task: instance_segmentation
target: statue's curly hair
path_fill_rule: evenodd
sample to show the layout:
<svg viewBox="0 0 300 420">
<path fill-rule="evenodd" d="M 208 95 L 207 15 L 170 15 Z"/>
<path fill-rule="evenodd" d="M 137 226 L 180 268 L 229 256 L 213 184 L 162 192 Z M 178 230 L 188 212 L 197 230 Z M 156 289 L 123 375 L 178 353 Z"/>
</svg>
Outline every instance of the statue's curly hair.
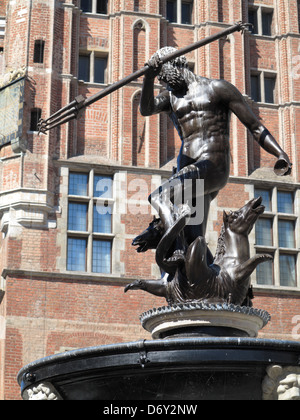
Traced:
<svg viewBox="0 0 300 420">
<path fill-rule="evenodd" d="M 169 65 L 174 66 L 174 65 L 181 68 L 188 68 L 188 62 L 185 56 L 181 56 L 174 59 L 169 62 L 165 64 Z M 156 52 L 151 58 L 158 56 L 160 58 L 161 58 L 174 52 L 178 50 L 174 47 L 166 46 L 157 51 Z"/>
</svg>

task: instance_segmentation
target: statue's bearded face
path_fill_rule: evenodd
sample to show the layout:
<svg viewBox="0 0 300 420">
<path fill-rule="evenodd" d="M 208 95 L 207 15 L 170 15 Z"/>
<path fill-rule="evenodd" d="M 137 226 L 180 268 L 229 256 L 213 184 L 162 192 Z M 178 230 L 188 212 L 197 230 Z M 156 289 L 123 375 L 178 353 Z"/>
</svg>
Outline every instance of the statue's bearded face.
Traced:
<svg viewBox="0 0 300 420">
<path fill-rule="evenodd" d="M 184 78 L 183 70 L 184 69 L 170 63 L 165 63 L 162 67 L 161 71 L 158 77 L 158 79 L 168 84 L 169 87 L 173 90 L 179 90 L 185 87 L 186 87 L 186 82 Z"/>
</svg>

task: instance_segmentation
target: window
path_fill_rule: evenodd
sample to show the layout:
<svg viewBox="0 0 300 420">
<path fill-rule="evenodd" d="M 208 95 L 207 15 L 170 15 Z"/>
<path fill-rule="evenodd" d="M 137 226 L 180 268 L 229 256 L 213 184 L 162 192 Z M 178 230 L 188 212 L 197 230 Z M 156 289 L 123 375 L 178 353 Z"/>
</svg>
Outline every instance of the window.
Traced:
<svg viewBox="0 0 300 420">
<path fill-rule="evenodd" d="M 79 63 L 78 76 L 79 80 L 82 80 L 88 82 L 90 81 L 90 55 L 80 55 L 79 58 Z"/>
<path fill-rule="evenodd" d="M 81 0 L 81 8 L 83 12 L 88 13 L 107 14 L 108 10 L 108 0 Z"/>
<path fill-rule="evenodd" d="M 265 76 L 264 79 L 264 88 L 265 98 L 264 98 L 266 103 L 275 103 L 275 87 L 276 81 L 275 77 Z"/>
<path fill-rule="evenodd" d="M 193 2 L 194 1 L 184 0 L 167 0 L 166 5 L 166 16 L 169 21 L 169 22 L 185 24 L 192 24 Z"/>
<path fill-rule="evenodd" d="M 97 273 L 111 273 L 111 259 L 113 235 L 112 232 L 112 209 L 114 201 L 112 191 L 112 178 L 107 176 L 97 175 L 93 170 L 89 173 L 70 172 L 69 176 L 68 199 L 67 254 L 67 270 L 74 271 L 81 271 Z"/>
<path fill-rule="evenodd" d="M 254 34 L 258 34 L 258 22 L 257 13 L 257 9 L 250 9 L 248 13 L 248 20 L 252 25 L 251 32 Z"/>
<path fill-rule="evenodd" d="M 94 59 L 94 82 L 97 83 L 104 83 L 105 81 L 105 75 L 107 64 L 107 60 L 106 58 L 96 57 Z"/>
<path fill-rule="evenodd" d="M 41 109 L 37 108 L 35 108 L 31 110 L 30 130 L 31 131 L 38 131 L 38 123 L 41 117 Z"/>
<path fill-rule="evenodd" d="M 43 40 L 36 40 L 34 46 L 34 60 L 33 58 L 34 63 L 43 63 L 44 61 L 44 53 L 45 41 Z"/>
<path fill-rule="evenodd" d="M 4 36 L 5 35 L 5 31 L 6 21 L 5 17 L 0 17 L 0 36 Z"/>
<path fill-rule="evenodd" d="M 269 36 L 273 35 L 272 34 L 272 25 L 273 15 L 273 11 L 263 10 L 262 11 L 262 35 Z"/>
<path fill-rule="evenodd" d="M 177 22 L 177 1 L 175 0 L 171 1 L 167 1 L 167 18 L 169 21 L 170 22 Z"/>
<path fill-rule="evenodd" d="M 255 189 L 255 197 L 262 196 L 265 208 L 265 212 L 258 220 L 255 225 L 256 249 L 257 254 L 267 253 L 273 255 L 274 262 L 268 261 L 263 263 L 258 266 L 256 272 L 256 280 L 257 284 L 293 287 L 300 286 L 300 282 L 297 278 L 297 262 L 299 258 L 299 244 L 296 243 L 300 240 L 296 234 L 299 214 L 295 213 L 296 209 L 295 202 L 295 192 L 281 190 L 276 187 L 271 189 Z"/>
<path fill-rule="evenodd" d="M 276 103 L 276 74 L 262 71 L 253 70 L 251 76 L 251 97 L 255 102 L 272 103 Z"/>
<path fill-rule="evenodd" d="M 104 84 L 106 81 L 107 57 L 97 56 L 94 51 L 89 54 L 79 54 L 79 58 L 78 79 L 87 82 L 96 83 L 100 83 Z"/>
<path fill-rule="evenodd" d="M 260 76 L 257 74 L 252 74 L 251 77 L 251 98 L 256 102 L 261 102 L 261 93 L 260 80 Z"/>
<path fill-rule="evenodd" d="M 81 8 L 83 12 L 92 12 L 92 0 L 81 0 Z"/>
<path fill-rule="evenodd" d="M 248 18 L 249 22 L 253 25 L 251 30 L 252 34 L 268 36 L 272 36 L 273 32 L 273 9 L 260 6 L 249 8 L 248 13 Z"/>
</svg>

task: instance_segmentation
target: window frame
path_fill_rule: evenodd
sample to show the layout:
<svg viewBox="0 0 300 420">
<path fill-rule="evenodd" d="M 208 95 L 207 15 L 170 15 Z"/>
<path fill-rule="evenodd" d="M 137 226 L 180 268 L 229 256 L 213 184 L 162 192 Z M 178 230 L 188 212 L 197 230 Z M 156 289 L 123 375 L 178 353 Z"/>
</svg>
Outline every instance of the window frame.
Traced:
<svg viewBox="0 0 300 420">
<path fill-rule="evenodd" d="M 273 246 L 263 245 L 258 245 L 256 242 L 255 228 L 254 231 L 254 252 L 257 254 L 268 253 L 274 255 L 273 268 L 273 272 L 272 287 L 300 289 L 300 236 L 299 232 L 300 218 L 299 208 L 297 206 L 300 196 L 300 189 L 288 189 L 280 185 L 272 187 L 268 187 L 257 185 L 254 188 L 254 197 L 259 196 L 259 190 L 264 190 L 270 192 L 271 202 L 271 207 L 270 211 L 266 211 L 259 217 L 263 219 L 272 219 L 273 233 Z M 295 284 L 292 286 L 282 285 L 280 277 L 280 257 L 285 255 L 292 255 L 295 259 Z M 279 225 L 281 221 L 288 221 L 294 223 L 294 248 L 280 246 L 280 238 Z M 287 192 L 293 194 L 293 213 L 284 213 L 278 211 L 278 192 Z M 254 274 L 254 283 L 259 286 L 268 287 L 270 284 L 265 284 L 259 281 L 256 271 Z"/>
<path fill-rule="evenodd" d="M 38 123 L 41 118 L 42 114 L 42 109 L 40 108 L 32 108 L 30 112 L 30 121 L 29 130 L 28 130 L 30 133 L 39 132 Z"/>
<path fill-rule="evenodd" d="M 170 0 L 170 3 L 174 3 L 174 16 L 175 14 L 174 20 L 170 20 L 168 19 L 167 6 L 168 1 L 166 1 L 166 6 L 165 14 L 166 18 L 169 22 L 174 24 L 189 25 L 194 25 L 194 0 Z M 187 4 L 188 2 L 191 6 L 190 22 L 186 23 L 182 22 L 183 8 L 183 4 Z"/>
<path fill-rule="evenodd" d="M 114 181 L 112 177 L 91 169 L 90 171 L 83 172 L 85 171 L 69 170 L 68 175 L 67 211 L 66 242 L 66 272 L 73 272 L 91 274 L 108 275 L 112 274 L 113 246 L 115 235 L 113 232 L 113 209 L 115 201 L 113 187 L 113 183 L 112 186 L 111 197 L 99 197 L 95 196 L 94 182 L 97 176 L 109 177 Z M 86 239 L 86 247 L 85 270 L 68 270 L 68 262 L 69 258 L 68 247 L 69 238 L 80 239 Z M 98 240 L 106 242 L 107 241 L 111 243 L 110 252 L 110 265 L 109 272 L 97 272 L 93 271 L 93 242 Z M 69 207 L 70 203 L 87 204 L 87 219 L 86 230 L 69 230 Z M 111 208 L 111 233 L 100 232 L 96 232 L 93 230 L 94 226 L 94 208 L 97 204 Z M 70 177 L 72 173 L 80 174 L 80 173 L 88 175 L 87 180 L 87 191 L 86 195 L 81 195 L 69 194 Z"/>
<path fill-rule="evenodd" d="M 33 64 L 44 64 L 45 54 L 45 47 L 46 41 L 43 39 L 37 39 L 34 42 Z"/>
<path fill-rule="evenodd" d="M 278 100 L 277 77 L 277 72 L 268 70 L 258 69 L 251 69 L 250 72 L 250 98 L 255 102 L 261 104 L 273 105 L 277 105 L 278 104 Z M 267 95 L 266 90 L 266 79 L 274 79 L 274 83 L 273 102 L 267 101 L 266 99 Z M 258 79 L 259 101 L 256 101 L 256 100 L 252 98 L 252 77 L 257 77 Z"/>
<path fill-rule="evenodd" d="M 248 21 L 250 21 L 249 15 L 249 11 L 256 14 L 256 19 L 257 28 L 256 26 L 257 31 L 250 30 L 251 34 L 255 36 L 272 37 L 274 36 L 274 23 L 275 9 L 274 7 L 270 7 L 263 5 L 249 5 L 248 12 Z M 270 28 L 270 34 L 265 34 L 264 32 L 263 15 L 272 15 L 272 18 Z"/>
<path fill-rule="evenodd" d="M 106 0 L 106 13 L 101 13 L 97 12 L 97 1 L 99 0 L 91 0 L 91 10 L 89 11 L 83 11 L 85 10 L 81 9 L 81 5 L 80 3 L 80 8 L 82 12 L 82 13 L 102 15 L 104 16 L 108 15 L 109 5 L 109 0 Z"/>
<path fill-rule="evenodd" d="M 91 51 L 81 50 L 79 51 L 78 62 L 78 81 L 85 83 L 106 85 L 108 82 L 108 54 L 95 51 Z M 89 75 L 89 80 L 84 80 L 80 78 L 79 73 L 79 65 L 80 57 L 88 57 L 89 59 L 89 69 L 88 71 Z M 102 59 L 106 61 L 106 66 L 104 72 L 104 78 L 103 82 L 95 81 L 95 64 L 97 59 Z"/>
<path fill-rule="evenodd" d="M 6 22 L 6 17 L 0 16 L 0 38 L 4 38 L 5 34 Z"/>
</svg>

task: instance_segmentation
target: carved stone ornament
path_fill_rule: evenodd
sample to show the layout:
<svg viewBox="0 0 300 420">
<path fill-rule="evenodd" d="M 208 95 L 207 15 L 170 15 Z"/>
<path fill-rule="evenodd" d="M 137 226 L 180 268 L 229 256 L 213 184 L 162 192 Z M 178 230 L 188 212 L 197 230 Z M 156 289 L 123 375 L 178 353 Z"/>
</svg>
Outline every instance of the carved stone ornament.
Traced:
<svg viewBox="0 0 300 420">
<path fill-rule="evenodd" d="M 267 374 L 263 381 L 262 386 L 263 396 L 263 400 L 300 400 L 300 367 L 294 366 L 284 367 L 277 365 L 272 365 L 267 368 Z"/>
<path fill-rule="evenodd" d="M 25 390 L 23 394 L 23 399 L 26 400 L 62 400 L 62 399 L 58 393 L 52 385 L 52 384 L 46 382 L 44 383 L 40 383 L 39 385 L 30 387 Z"/>
</svg>

